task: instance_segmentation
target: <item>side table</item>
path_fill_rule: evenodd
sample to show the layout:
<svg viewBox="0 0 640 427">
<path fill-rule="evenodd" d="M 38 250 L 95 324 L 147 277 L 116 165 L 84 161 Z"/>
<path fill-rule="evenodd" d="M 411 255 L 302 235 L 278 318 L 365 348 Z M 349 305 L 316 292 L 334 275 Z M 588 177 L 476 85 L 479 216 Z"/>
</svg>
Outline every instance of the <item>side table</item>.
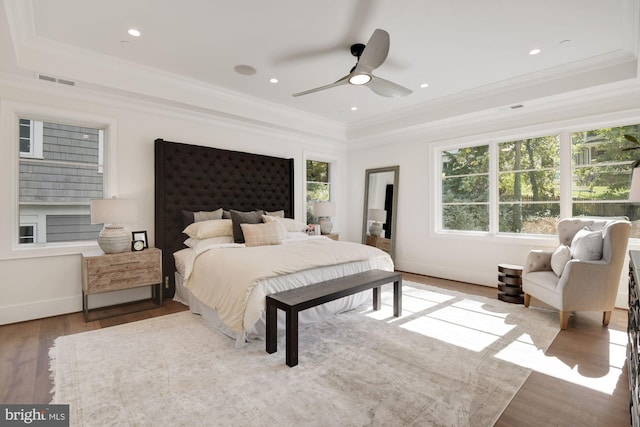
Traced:
<svg viewBox="0 0 640 427">
<path fill-rule="evenodd" d="M 149 248 L 138 252 L 125 252 L 114 254 L 106 254 L 101 251 L 90 251 L 82 253 L 82 284 L 83 312 L 85 321 L 96 320 L 101 317 L 90 319 L 90 311 L 97 310 L 104 310 L 107 306 L 89 310 L 88 299 L 90 295 L 146 286 L 152 286 L 152 295 L 151 300 L 158 306 L 162 306 L 162 251 L 157 248 Z"/>
<path fill-rule="evenodd" d="M 522 271 L 523 267 L 519 265 L 507 264 L 499 264 L 498 267 L 498 299 L 507 302 L 519 304 L 524 304 L 524 295 L 522 289 Z"/>
</svg>

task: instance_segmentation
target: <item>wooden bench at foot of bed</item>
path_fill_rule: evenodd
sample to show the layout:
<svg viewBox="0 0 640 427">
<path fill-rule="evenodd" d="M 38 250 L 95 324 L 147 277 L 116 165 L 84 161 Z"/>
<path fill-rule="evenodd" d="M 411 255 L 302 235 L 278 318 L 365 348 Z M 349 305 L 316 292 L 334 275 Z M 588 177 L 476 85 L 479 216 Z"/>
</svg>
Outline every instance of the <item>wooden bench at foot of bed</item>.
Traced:
<svg viewBox="0 0 640 427">
<path fill-rule="evenodd" d="M 296 366 L 298 362 L 298 312 L 334 300 L 368 290 L 373 288 L 373 310 L 379 310 L 381 306 L 380 287 L 385 284 L 393 282 L 394 286 L 394 317 L 400 317 L 402 310 L 402 274 L 398 272 L 392 272 L 381 270 L 372 270 L 276 293 L 266 296 L 266 353 L 273 353 L 277 351 L 277 309 L 283 309 L 286 314 L 286 364 L 290 367 Z"/>
</svg>

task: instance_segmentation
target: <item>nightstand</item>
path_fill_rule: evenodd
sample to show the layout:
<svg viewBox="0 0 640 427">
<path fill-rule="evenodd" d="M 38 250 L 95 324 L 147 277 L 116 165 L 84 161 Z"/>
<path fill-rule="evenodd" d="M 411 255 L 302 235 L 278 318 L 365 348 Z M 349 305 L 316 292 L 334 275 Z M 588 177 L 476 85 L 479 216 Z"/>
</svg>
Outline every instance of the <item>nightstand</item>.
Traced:
<svg viewBox="0 0 640 427">
<path fill-rule="evenodd" d="M 330 234 L 325 234 L 324 236 L 329 238 L 333 240 L 339 241 L 339 233 L 328 233 Z"/>
<path fill-rule="evenodd" d="M 386 238 L 378 236 L 367 235 L 366 240 L 367 245 L 376 247 L 390 254 L 391 248 L 391 239 Z"/>
<path fill-rule="evenodd" d="M 162 305 L 162 253 L 160 249 L 154 248 L 149 248 L 142 251 L 126 252 L 115 254 L 106 254 L 101 251 L 82 252 L 82 278 L 83 310 L 85 321 L 89 321 L 88 299 L 89 295 L 153 285 L 151 298 L 158 306 Z"/>
</svg>

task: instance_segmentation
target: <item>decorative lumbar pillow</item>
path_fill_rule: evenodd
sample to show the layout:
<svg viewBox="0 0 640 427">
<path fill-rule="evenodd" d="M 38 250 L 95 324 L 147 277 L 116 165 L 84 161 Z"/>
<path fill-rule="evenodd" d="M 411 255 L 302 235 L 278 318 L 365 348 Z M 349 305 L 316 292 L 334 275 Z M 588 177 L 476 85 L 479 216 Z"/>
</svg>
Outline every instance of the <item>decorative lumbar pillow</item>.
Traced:
<svg viewBox="0 0 640 427">
<path fill-rule="evenodd" d="M 565 245 L 559 245 L 552 254 L 550 262 L 551 263 L 551 267 L 555 274 L 560 277 L 566 265 L 570 260 L 572 256 L 571 251 L 569 247 Z"/>
<path fill-rule="evenodd" d="M 571 243 L 571 252 L 572 258 L 587 261 L 600 260 L 602 257 L 603 239 L 603 235 L 602 231 L 592 231 L 587 227 L 585 227 L 578 231 L 574 236 Z"/>
<path fill-rule="evenodd" d="M 186 227 L 182 232 L 193 238 L 202 239 L 223 236 L 233 236 L 232 220 L 224 219 L 219 219 L 217 220 L 212 220 L 195 222 Z"/>
<path fill-rule="evenodd" d="M 241 226 L 246 246 L 248 247 L 270 245 L 276 245 L 281 244 L 284 237 L 281 227 L 276 223 L 268 223 L 254 224 L 242 223 Z"/>
<path fill-rule="evenodd" d="M 235 243 L 244 243 L 245 241 L 241 224 L 259 224 L 263 222 L 264 211 L 260 210 L 248 212 L 244 212 L 233 210 L 231 210 L 230 213 L 233 224 L 233 234 Z"/>
</svg>

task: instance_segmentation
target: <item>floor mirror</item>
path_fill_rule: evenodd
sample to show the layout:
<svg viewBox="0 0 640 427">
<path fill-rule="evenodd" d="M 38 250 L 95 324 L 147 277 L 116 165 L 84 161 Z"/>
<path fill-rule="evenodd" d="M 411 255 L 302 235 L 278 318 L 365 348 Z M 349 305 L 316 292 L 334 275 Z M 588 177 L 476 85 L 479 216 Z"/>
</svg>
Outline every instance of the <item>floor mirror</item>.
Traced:
<svg viewBox="0 0 640 427">
<path fill-rule="evenodd" d="M 394 259 L 396 243 L 396 225 L 399 175 L 399 166 L 393 166 L 366 170 L 365 177 L 365 186 L 363 220 L 362 243 L 379 248 L 390 254 Z"/>
</svg>

